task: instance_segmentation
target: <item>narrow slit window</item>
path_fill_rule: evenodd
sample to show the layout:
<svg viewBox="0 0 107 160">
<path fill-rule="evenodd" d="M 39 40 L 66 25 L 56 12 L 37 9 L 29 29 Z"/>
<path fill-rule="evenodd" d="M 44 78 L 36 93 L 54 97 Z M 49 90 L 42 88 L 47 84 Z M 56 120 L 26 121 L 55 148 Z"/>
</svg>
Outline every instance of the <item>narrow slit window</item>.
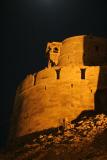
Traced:
<svg viewBox="0 0 107 160">
<path fill-rule="evenodd" d="M 46 91 L 46 87 L 45 85 L 45 89 Z"/>
<path fill-rule="evenodd" d="M 60 79 L 60 70 L 62 69 L 58 69 L 57 71 L 56 69 L 56 75 L 57 77 L 55 78 Z"/>
<path fill-rule="evenodd" d="M 81 79 L 85 79 L 85 75 L 86 69 L 81 69 Z"/>
<path fill-rule="evenodd" d="M 36 81 L 37 75 L 36 73 L 34 76 L 34 85 L 36 85 Z"/>
</svg>

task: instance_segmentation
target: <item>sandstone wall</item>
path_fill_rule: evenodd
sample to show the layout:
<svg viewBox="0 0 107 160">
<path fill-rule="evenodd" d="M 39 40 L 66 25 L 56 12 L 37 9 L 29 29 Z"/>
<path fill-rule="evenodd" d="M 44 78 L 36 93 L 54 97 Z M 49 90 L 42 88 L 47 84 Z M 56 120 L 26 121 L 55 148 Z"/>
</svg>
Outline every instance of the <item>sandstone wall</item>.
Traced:
<svg viewBox="0 0 107 160">
<path fill-rule="evenodd" d="M 60 56 L 59 61 L 59 65 L 64 66 L 71 64 L 77 65 L 82 64 L 83 58 L 83 54 L 84 50 L 83 46 L 84 36 L 75 36 L 77 37 L 73 37 L 65 39 L 62 43 L 62 47 Z"/>
<path fill-rule="evenodd" d="M 11 130 L 11 135 L 15 137 L 16 136 L 17 137 L 21 136 L 45 129 L 53 127 L 57 127 L 62 119 L 67 117 L 68 119 L 72 120 L 76 118 L 82 111 L 86 110 L 90 110 L 95 108 L 95 94 L 98 87 L 100 71 L 100 67 L 96 66 L 96 67 L 80 66 L 74 66 L 70 65 L 72 66 L 62 67 L 60 70 L 60 75 L 58 80 L 57 77 L 56 68 L 45 69 L 36 74 L 36 76 L 31 75 L 27 77 L 17 91 L 15 102 L 13 121 L 13 126 Z M 100 89 L 102 88 L 106 88 L 107 90 L 107 66 L 103 67 L 103 73 L 105 73 L 102 78 L 105 83 L 101 83 L 102 81 L 100 83 Z M 85 79 L 81 79 L 81 69 L 85 69 L 83 68 L 85 67 L 86 70 L 85 75 Z"/>
<path fill-rule="evenodd" d="M 103 38 L 90 36 L 86 36 L 85 38 L 84 36 L 84 50 L 83 59 L 83 63 L 84 65 L 95 66 L 100 65 L 98 66 L 107 65 L 107 39 Z"/>
<path fill-rule="evenodd" d="M 56 66 L 58 64 L 58 60 L 60 55 L 60 51 L 62 46 L 62 42 L 49 42 L 47 45 L 46 51 L 46 55 L 48 59 L 48 66 L 51 66 L 53 62 L 54 63 L 55 63 Z"/>
<path fill-rule="evenodd" d="M 14 140 L 17 137 L 23 136 L 34 132 L 39 131 L 53 127 L 58 127 L 63 118 L 67 118 L 71 120 L 75 119 L 82 111 L 87 110 L 96 110 L 98 109 L 103 111 L 107 111 L 107 67 L 107 40 L 103 38 L 99 38 L 91 36 L 87 36 L 83 35 L 84 36 L 78 36 L 66 39 L 61 43 L 61 51 L 59 59 L 59 63 L 57 67 L 47 68 L 33 75 L 28 75 L 18 88 L 16 92 L 16 95 L 14 107 L 12 121 L 12 125 L 10 133 L 10 139 Z"/>
<path fill-rule="evenodd" d="M 107 39 L 103 38 L 90 36 L 83 35 L 81 36 L 77 36 L 65 39 L 62 43 L 61 55 L 60 56 L 59 61 L 59 65 L 62 66 L 66 66 L 70 64 L 79 65 L 94 66 L 107 65 Z"/>
</svg>

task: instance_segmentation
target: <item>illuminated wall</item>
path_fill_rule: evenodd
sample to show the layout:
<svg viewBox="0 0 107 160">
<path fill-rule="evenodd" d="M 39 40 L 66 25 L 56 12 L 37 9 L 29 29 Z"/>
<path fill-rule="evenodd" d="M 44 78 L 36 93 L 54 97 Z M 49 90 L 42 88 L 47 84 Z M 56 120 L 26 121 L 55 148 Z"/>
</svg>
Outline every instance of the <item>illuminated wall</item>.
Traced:
<svg viewBox="0 0 107 160">
<path fill-rule="evenodd" d="M 107 39 L 103 38 L 95 37 L 91 36 L 87 36 L 86 35 L 82 36 L 77 36 L 65 39 L 62 43 L 61 55 L 60 56 L 59 61 L 59 65 L 61 66 L 65 66 L 71 64 L 77 65 L 81 65 L 94 66 L 107 65 Z"/>
<path fill-rule="evenodd" d="M 106 110 L 105 106 L 107 103 L 107 94 L 105 94 L 107 90 L 107 66 L 103 65 L 99 66 L 95 65 L 92 66 L 91 60 L 89 59 L 89 65 L 84 65 L 87 64 L 88 59 L 83 60 L 84 54 L 87 53 L 83 46 L 85 45 L 84 38 L 87 36 L 78 36 L 76 37 L 70 38 L 63 41 L 62 46 L 61 54 L 59 58 L 59 65 L 54 67 L 45 68 L 45 69 L 33 75 L 28 75 L 18 88 L 16 92 L 16 95 L 14 107 L 12 121 L 12 125 L 10 133 L 10 139 L 17 137 L 23 136 L 31 133 L 45 129 L 59 126 L 62 119 L 67 118 L 71 120 L 75 119 L 82 111 L 87 110 L 92 110 L 97 109 L 96 105 L 96 101 L 100 100 L 99 103 L 102 108 Z M 91 57 L 96 57 L 94 65 L 100 63 L 102 64 L 106 64 L 106 59 L 103 59 L 104 55 L 106 58 L 105 49 L 101 56 L 99 48 L 101 47 L 103 43 L 105 47 L 105 40 L 99 38 L 95 38 L 95 46 L 97 41 L 99 54 L 102 58 L 98 61 L 97 53 Z M 94 45 L 90 43 L 89 46 L 89 54 L 94 49 L 90 47 Z M 104 102 L 101 102 L 104 97 Z M 102 93 L 103 97 L 99 94 Z M 104 104 L 104 108 L 101 105 Z M 99 46 L 98 44 L 99 41 Z M 88 42 L 87 45 L 88 47 Z"/>
</svg>

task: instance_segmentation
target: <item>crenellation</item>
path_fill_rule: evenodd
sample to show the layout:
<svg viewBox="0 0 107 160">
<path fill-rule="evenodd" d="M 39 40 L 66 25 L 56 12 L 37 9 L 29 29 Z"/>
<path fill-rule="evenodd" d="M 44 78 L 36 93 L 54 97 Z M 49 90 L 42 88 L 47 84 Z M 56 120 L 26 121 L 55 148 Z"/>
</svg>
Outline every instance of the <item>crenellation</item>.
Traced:
<svg viewBox="0 0 107 160">
<path fill-rule="evenodd" d="M 56 42 L 48 43 L 46 51 L 46 54 L 48 58 L 48 67 L 32 75 L 28 75 L 18 88 L 16 94 L 14 108 L 12 125 L 10 133 L 10 139 L 14 141 L 15 137 L 19 138 L 19 137 L 49 128 L 56 127 L 60 125 L 60 120 L 67 119 L 65 118 L 72 120 L 76 118 L 82 111 L 89 110 L 93 110 L 102 111 L 107 111 L 106 104 L 107 106 L 107 44 L 107 39 L 103 38 L 91 36 L 83 35 L 81 36 L 77 36 L 65 39 L 63 42 Z"/>
</svg>

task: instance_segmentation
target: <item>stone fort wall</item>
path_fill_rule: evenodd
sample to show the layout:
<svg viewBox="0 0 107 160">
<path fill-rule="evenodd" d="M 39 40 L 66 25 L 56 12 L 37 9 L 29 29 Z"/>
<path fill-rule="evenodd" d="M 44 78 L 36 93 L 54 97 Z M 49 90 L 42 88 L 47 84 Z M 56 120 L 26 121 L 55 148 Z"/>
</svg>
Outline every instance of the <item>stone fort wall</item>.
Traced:
<svg viewBox="0 0 107 160">
<path fill-rule="evenodd" d="M 77 36 L 65 39 L 62 43 L 61 53 L 60 56 L 59 61 L 59 65 L 64 66 L 66 66 L 70 64 L 79 65 L 96 66 L 107 65 L 107 39 L 98 37 L 90 36 L 82 35 L 84 36 Z"/>
<path fill-rule="evenodd" d="M 53 127 L 57 127 L 60 123 L 62 119 L 66 118 L 66 117 L 71 120 L 75 119 L 83 110 L 93 110 L 95 107 L 95 93 L 98 88 L 98 82 L 100 71 L 100 67 L 98 66 L 91 67 L 85 66 L 70 66 L 72 65 L 65 67 L 61 67 L 59 79 L 57 79 L 56 69 L 54 68 L 47 69 L 49 68 L 47 68 L 41 71 L 34 75 L 30 75 L 26 77 L 26 78 L 18 89 L 16 95 L 14 114 L 13 120 L 14 126 L 11 131 L 11 134 L 16 135 L 16 137 L 24 136 L 24 135 L 28 134 L 45 129 Z M 101 84 L 99 89 L 103 88 L 107 89 L 107 66 L 105 66 L 103 70 L 105 71 L 105 76 L 103 76 L 103 82 L 106 82 Z M 82 79 L 81 74 L 81 69 L 85 69 L 84 68 L 86 69 L 85 74 L 85 79 Z"/>
<path fill-rule="evenodd" d="M 107 108 L 104 106 L 107 106 L 107 62 L 106 60 L 107 56 L 107 44 L 107 40 L 100 38 L 93 37 L 87 36 L 78 36 L 70 38 L 63 41 L 61 47 L 61 51 L 59 59 L 59 66 L 46 68 L 39 72 L 32 75 L 28 75 L 18 88 L 16 92 L 15 102 L 13 112 L 12 122 L 12 126 L 10 132 L 10 139 L 14 140 L 16 137 L 20 137 L 38 131 L 54 127 L 58 127 L 63 119 L 67 118 L 71 120 L 75 119 L 82 111 L 87 110 L 92 110 L 97 109 L 96 104 L 107 111 Z M 103 104 L 103 106 L 100 105 Z"/>
</svg>

